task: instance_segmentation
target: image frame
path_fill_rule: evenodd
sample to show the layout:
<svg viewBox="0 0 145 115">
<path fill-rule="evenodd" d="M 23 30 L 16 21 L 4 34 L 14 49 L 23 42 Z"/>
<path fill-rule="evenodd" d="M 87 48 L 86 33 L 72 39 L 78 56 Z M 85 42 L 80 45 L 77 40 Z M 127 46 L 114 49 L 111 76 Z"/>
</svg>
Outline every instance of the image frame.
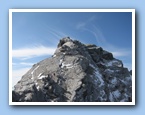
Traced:
<svg viewBox="0 0 145 115">
<path fill-rule="evenodd" d="M 9 9 L 9 105 L 135 105 L 135 9 Z M 12 102 L 12 25 L 12 13 L 15 12 L 71 12 L 69 13 L 74 12 L 132 12 L 132 102 Z"/>
</svg>

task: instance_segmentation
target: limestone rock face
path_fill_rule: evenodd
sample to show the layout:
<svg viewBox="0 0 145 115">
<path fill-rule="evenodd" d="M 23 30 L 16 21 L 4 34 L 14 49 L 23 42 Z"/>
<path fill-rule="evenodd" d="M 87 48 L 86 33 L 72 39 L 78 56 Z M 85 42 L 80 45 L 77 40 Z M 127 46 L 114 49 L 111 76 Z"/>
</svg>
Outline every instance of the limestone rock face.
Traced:
<svg viewBox="0 0 145 115">
<path fill-rule="evenodd" d="M 132 77 L 128 69 L 123 67 L 123 63 L 119 60 L 114 58 L 111 52 L 106 51 L 102 48 L 95 45 L 86 45 L 76 40 L 73 40 L 68 37 L 60 40 L 57 48 L 53 56 L 49 58 L 43 60 L 34 65 L 26 74 L 22 76 L 21 80 L 15 85 L 12 94 L 12 100 L 15 102 L 127 102 L 132 101 Z"/>
</svg>

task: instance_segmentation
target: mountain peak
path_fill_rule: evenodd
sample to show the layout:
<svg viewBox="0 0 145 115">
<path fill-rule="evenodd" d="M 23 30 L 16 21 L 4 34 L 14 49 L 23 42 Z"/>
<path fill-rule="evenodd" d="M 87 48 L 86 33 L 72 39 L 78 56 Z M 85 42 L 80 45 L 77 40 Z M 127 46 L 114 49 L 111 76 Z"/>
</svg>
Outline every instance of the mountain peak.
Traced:
<svg viewBox="0 0 145 115">
<path fill-rule="evenodd" d="M 22 76 L 21 80 L 16 84 L 13 93 L 13 101 L 24 102 L 24 101 L 37 102 L 41 101 L 42 102 L 87 102 L 128 102 L 132 100 L 132 92 L 131 88 L 132 84 L 131 75 L 127 68 L 124 68 L 122 61 L 114 58 L 112 53 L 106 51 L 101 47 L 95 45 L 89 44 L 86 45 L 76 40 L 73 40 L 67 37 L 61 39 L 53 56 L 49 58 L 43 60 L 34 65 L 26 74 Z"/>
</svg>

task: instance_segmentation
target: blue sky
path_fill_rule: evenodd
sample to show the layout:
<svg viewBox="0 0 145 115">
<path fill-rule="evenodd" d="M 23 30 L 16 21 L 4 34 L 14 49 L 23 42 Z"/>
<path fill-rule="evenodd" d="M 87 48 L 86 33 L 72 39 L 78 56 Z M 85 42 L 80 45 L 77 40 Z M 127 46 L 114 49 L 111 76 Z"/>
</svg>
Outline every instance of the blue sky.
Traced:
<svg viewBox="0 0 145 115">
<path fill-rule="evenodd" d="M 113 53 L 115 58 L 119 59 L 123 61 L 125 67 L 131 69 L 132 65 L 131 63 L 132 61 L 131 53 L 132 49 L 132 13 L 128 12 L 111 12 L 113 13 L 105 12 L 93 12 L 85 13 L 87 12 L 81 13 L 82 12 L 69 13 L 63 12 L 65 13 L 53 13 L 47 12 L 43 13 L 31 12 L 12 12 L 12 41 L 13 63 L 13 77 L 14 85 L 26 71 L 30 69 L 33 64 L 38 62 L 52 55 L 55 50 L 58 43 L 61 38 L 68 36 L 73 39 L 77 39 L 83 43 L 90 44 L 95 44 L 102 47 L 104 49 Z"/>
</svg>

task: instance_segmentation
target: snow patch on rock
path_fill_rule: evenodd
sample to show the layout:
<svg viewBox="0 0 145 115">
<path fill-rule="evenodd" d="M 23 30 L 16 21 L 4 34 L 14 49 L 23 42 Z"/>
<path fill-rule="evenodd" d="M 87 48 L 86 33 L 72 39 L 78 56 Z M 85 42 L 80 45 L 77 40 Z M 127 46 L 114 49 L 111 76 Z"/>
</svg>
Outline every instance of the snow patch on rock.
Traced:
<svg viewBox="0 0 145 115">
<path fill-rule="evenodd" d="M 104 84 L 104 80 L 103 82 L 102 76 L 99 71 L 94 65 L 90 64 L 88 65 L 93 68 L 95 70 L 94 73 L 95 77 L 98 78 L 101 83 L 100 82 L 100 86 L 103 86 Z"/>
<path fill-rule="evenodd" d="M 34 73 L 39 67 L 39 65 L 35 68 L 34 69 L 31 73 L 32 77 L 31 79 L 34 79 Z"/>
<path fill-rule="evenodd" d="M 109 100 L 112 102 L 114 102 L 114 99 L 112 93 L 110 91 L 109 96 Z"/>
<path fill-rule="evenodd" d="M 37 79 L 42 79 L 48 77 L 44 75 L 41 76 Z"/>
<path fill-rule="evenodd" d="M 117 78 L 115 76 L 111 81 L 112 84 L 116 85 L 117 83 Z"/>
<path fill-rule="evenodd" d="M 112 92 L 112 93 L 115 99 L 116 97 L 116 99 L 119 98 L 121 95 L 122 94 L 118 91 L 120 90 L 116 90 Z"/>
<path fill-rule="evenodd" d="M 118 60 L 112 60 L 107 63 L 106 64 L 107 67 L 114 66 L 118 67 L 122 67 L 121 61 L 120 63 Z"/>
</svg>

